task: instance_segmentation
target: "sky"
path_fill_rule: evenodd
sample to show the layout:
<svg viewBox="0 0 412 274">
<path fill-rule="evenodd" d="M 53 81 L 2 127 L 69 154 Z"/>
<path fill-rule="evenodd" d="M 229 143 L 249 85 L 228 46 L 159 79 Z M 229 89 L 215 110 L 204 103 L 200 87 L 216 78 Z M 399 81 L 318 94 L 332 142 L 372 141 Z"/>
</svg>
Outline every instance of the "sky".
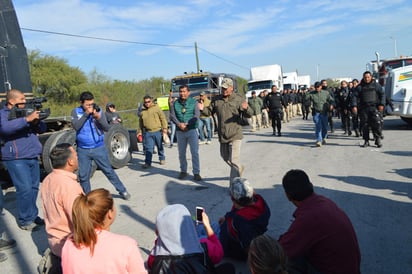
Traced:
<svg viewBox="0 0 412 274">
<path fill-rule="evenodd" d="M 412 2 L 408 0 L 331 1 L 327 0 L 281 0 L 277 1 L 269 0 L 250 1 L 246 0 L 212 0 L 170 1 L 154 0 L 150 1 L 114 0 L 13 0 L 26 48 L 67 60 L 70 66 L 78 67 L 87 74 L 95 70 L 113 80 L 137 81 L 157 77 L 170 79 L 174 76 L 197 71 L 195 42 L 198 50 L 199 68 L 204 71 L 235 74 L 246 79 L 250 78 L 250 67 L 274 64 L 280 64 L 285 72 L 297 71 L 299 75 L 311 75 L 311 82 L 326 78 L 361 78 L 368 62 L 376 59 L 375 51 L 379 52 L 381 59 L 404 55 L 412 55 Z M 71 36 L 53 34 L 49 32 L 65 33 Z M 96 40 L 77 36 L 101 38 Z"/>
</svg>

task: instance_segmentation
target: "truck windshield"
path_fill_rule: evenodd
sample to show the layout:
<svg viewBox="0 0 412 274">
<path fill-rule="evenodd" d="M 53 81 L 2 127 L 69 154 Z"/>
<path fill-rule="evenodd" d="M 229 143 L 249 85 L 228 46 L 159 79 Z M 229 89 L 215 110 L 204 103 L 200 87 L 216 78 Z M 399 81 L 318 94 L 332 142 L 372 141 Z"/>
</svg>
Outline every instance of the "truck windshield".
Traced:
<svg viewBox="0 0 412 274">
<path fill-rule="evenodd" d="M 184 84 L 188 86 L 191 91 L 193 91 L 201 89 L 208 89 L 209 77 L 204 77 L 203 75 L 203 77 L 183 78 L 172 79 L 172 90 L 176 92 L 178 92 L 179 87 Z"/>
<path fill-rule="evenodd" d="M 393 60 L 385 61 L 384 64 L 386 68 L 396 69 L 397 68 L 412 65 L 412 58 L 407 58 L 409 59 L 403 59 Z"/>
<path fill-rule="evenodd" d="M 248 83 L 248 90 L 252 90 L 267 89 L 271 89 L 271 85 L 272 85 L 271 81 L 255 81 L 257 82 Z"/>
</svg>

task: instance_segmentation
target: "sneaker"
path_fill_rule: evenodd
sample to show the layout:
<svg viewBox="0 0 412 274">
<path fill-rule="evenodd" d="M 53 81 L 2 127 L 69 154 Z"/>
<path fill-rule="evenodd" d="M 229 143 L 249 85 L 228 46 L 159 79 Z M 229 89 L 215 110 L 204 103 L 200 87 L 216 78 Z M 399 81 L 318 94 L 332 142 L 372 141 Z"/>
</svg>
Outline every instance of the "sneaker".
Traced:
<svg viewBox="0 0 412 274">
<path fill-rule="evenodd" d="M 10 240 L 8 240 L 0 239 L 0 250 L 4 250 L 12 248 L 16 246 L 16 241 L 12 239 Z"/>
<path fill-rule="evenodd" d="M 179 179 L 183 179 L 188 176 L 188 173 L 186 172 L 180 172 L 178 178 Z"/>
<path fill-rule="evenodd" d="M 121 197 L 125 200 L 130 200 L 131 196 L 126 190 L 125 192 L 119 193 Z"/>
<path fill-rule="evenodd" d="M 165 165 L 166 164 L 165 160 L 160 160 L 160 165 Z"/>
<path fill-rule="evenodd" d="M 141 166 L 143 169 L 147 169 L 151 167 L 151 165 L 146 163 Z"/>
<path fill-rule="evenodd" d="M 211 144 L 211 141 L 209 140 L 207 141 L 206 142 L 207 145 Z"/>
<path fill-rule="evenodd" d="M 30 231 L 34 231 L 40 228 L 40 226 L 33 222 L 27 225 L 19 225 L 19 228 L 23 230 Z"/>
<path fill-rule="evenodd" d="M 199 141 L 199 145 L 202 145 L 206 143 L 205 141 Z"/>
<path fill-rule="evenodd" d="M 202 179 L 200 175 L 198 174 L 194 174 L 194 180 L 197 181 L 201 181 Z"/>
<path fill-rule="evenodd" d="M 278 132 L 277 136 L 278 134 L 278 136 L 282 136 L 281 132 Z"/>
<path fill-rule="evenodd" d="M 316 141 L 316 146 L 319 147 L 323 146 L 322 145 L 322 143 L 318 141 L 317 143 Z"/>
<path fill-rule="evenodd" d="M 6 261 L 8 258 L 6 254 L 4 253 L 0 253 L 0 262 Z"/>
<path fill-rule="evenodd" d="M 322 141 L 322 145 L 326 145 L 326 140 L 324 138 Z"/>
<path fill-rule="evenodd" d="M 45 223 L 43 219 L 38 216 L 37 216 L 34 221 L 35 224 L 40 226 L 45 225 Z"/>
</svg>

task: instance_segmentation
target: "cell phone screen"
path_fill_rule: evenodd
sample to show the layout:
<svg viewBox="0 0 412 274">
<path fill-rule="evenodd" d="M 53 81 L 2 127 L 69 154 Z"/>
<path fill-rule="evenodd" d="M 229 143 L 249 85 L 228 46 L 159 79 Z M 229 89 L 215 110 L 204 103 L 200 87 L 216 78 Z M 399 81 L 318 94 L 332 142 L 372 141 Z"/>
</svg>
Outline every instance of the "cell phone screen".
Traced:
<svg viewBox="0 0 412 274">
<path fill-rule="evenodd" d="M 204 209 L 201 207 L 196 207 L 196 221 L 198 222 L 202 222 L 202 213 Z"/>
</svg>

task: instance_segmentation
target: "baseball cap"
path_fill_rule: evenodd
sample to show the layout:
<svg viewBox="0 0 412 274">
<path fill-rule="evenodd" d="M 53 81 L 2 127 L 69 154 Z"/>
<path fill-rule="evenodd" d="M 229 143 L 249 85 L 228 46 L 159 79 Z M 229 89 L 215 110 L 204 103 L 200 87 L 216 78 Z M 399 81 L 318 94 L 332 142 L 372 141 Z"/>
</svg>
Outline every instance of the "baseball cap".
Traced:
<svg viewBox="0 0 412 274">
<path fill-rule="evenodd" d="M 203 90 L 201 93 L 200 91 L 200 94 L 201 96 L 206 94 L 205 93 Z"/>
<path fill-rule="evenodd" d="M 319 82 L 315 82 L 314 87 L 315 85 L 315 89 L 316 88 L 321 86 L 321 83 Z"/>
<path fill-rule="evenodd" d="M 221 86 L 226 89 L 230 86 L 233 86 L 233 80 L 229 78 L 225 78 L 222 80 L 222 84 Z"/>
<path fill-rule="evenodd" d="M 237 178 L 234 178 L 230 186 L 230 191 L 231 195 L 235 200 L 239 200 L 242 198 L 252 198 L 253 196 L 253 188 L 250 184 L 248 180 L 245 178 L 235 177 Z"/>
</svg>

